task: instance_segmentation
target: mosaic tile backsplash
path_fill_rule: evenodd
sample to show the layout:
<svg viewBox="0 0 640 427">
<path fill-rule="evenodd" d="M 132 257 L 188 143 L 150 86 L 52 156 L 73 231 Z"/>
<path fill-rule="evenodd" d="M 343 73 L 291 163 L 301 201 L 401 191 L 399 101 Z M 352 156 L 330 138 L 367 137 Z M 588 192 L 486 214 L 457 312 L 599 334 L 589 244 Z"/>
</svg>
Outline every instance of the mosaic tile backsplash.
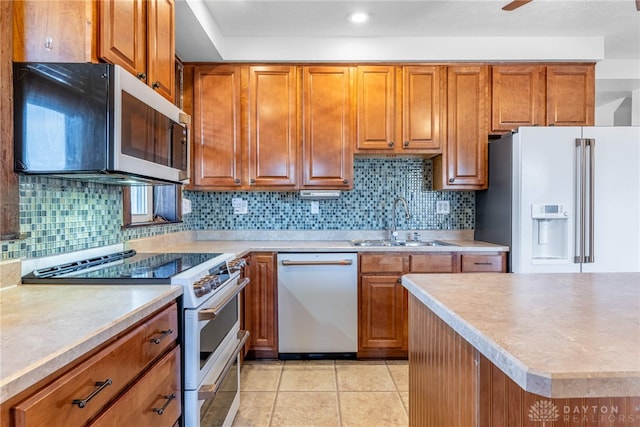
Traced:
<svg viewBox="0 0 640 427">
<path fill-rule="evenodd" d="M 186 230 L 255 230 L 333 230 L 337 229 L 378 230 L 389 229 L 393 200 L 401 195 L 407 200 L 411 215 L 408 221 L 399 205 L 396 214 L 398 229 L 448 230 L 473 229 L 475 217 L 475 194 L 471 192 L 436 192 L 431 190 L 432 163 L 426 159 L 382 159 L 356 158 L 354 164 L 354 190 L 342 193 L 340 199 L 319 201 L 319 214 L 311 214 L 311 201 L 301 200 L 297 192 L 201 192 L 185 191 L 184 196 L 191 200 L 193 212 L 185 216 L 182 224 L 159 225 L 125 230 L 121 229 L 122 219 L 121 188 L 114 186 L 42 177 L 20 176 L 20 226 L 23 240 L 0 242 L 2 259 L 31 258 L 63 253 L 119 243 L 133 239 Z M 248 214 L 233 214 L 232 200 L 235 196 L 248 201 Z M 447 215 L 434 213 L 437 200 L 449 200 L 451 213 Z"/>
<path fill-rule="evenodd" d="M 301 200 L 297 192 L 185 192 L 184 196 L 192 201 L 193 213 L 185 216 L 184 220 L 192 230 L 218 229 L 223 230 L 239 230 L 258 229 L 331 230 L 336 229 L 375 230 L 388 229 L 392 216 L 392 206 L 396 197 L 403 196 L 408 202 L 411 218 L 407 220 L 399 204 L 396 213 L 398 229 L 473 229 L 475 218 L 475 192 L 432 192 L 432 160 L 418 158 L 386 159 L 356 158 L 354 164 L 354 190 L 342 193 L 339 199 L 319 201 L 319 214 L 311 214 L 311 200 Z M 233 214 L 232 201 L 233 197 L 242 198 L 248 202 L 248 214 Z M 437 200 L 448 200 L 450 204 L 450 215 L 435 214 Z"/>
</svg>

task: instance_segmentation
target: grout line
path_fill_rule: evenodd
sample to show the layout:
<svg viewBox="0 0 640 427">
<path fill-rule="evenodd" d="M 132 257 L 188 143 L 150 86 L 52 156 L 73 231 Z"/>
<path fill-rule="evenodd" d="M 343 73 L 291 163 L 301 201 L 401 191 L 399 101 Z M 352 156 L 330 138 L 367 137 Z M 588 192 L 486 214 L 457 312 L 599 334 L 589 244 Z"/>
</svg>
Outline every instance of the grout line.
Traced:
<svg viewBox="0 0 640 427">
<path fill-rule="evenodd" d="M 337 370 L 337 365 L 334 360 L 333 364 L 334 368 L 334 374 L 336 389 L 337 408 L 338 416 L 338 426 L 341 427 L 343 423 L 342 424 L 342 419 L 340 393 Z"/>
<path fill-rule="evenodd" d="M 277 382 L 276 389 L 276 390 L 270 413 L 268 426 L 271 427 L 272 425 L 276 404 L 278 400 L 279 391 L 283 372 L 284 368 L 284 362 L 280 364 L 280 371 Z"/>
</svg>

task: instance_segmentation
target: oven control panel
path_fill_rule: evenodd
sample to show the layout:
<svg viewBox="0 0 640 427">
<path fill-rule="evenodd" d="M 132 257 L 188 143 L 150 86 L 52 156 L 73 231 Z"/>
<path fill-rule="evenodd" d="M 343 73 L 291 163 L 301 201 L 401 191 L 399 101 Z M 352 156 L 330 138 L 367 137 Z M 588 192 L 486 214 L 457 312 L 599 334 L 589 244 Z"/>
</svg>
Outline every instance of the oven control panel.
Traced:
<svg viewBox="0 0 640 427">
<path fill-rule="evenodd" d="M 207 274 L 198 280 L 194 282 L 192 286 L 194 291 L 195 296 L 199 298 L 214 291 L 227 282 L 230 276 L 229 269 L 226 262 L 218 265 L 208 270 Z"/>
</svg>

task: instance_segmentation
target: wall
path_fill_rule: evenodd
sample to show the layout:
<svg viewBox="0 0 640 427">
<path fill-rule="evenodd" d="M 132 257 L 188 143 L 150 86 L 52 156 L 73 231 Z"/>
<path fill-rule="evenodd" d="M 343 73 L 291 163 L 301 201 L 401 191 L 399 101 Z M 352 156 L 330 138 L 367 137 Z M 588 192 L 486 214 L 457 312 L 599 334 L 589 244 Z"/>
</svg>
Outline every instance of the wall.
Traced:
<svg viewBox="0 0 640 427">
<path fill-rule="evenodd" d="M 127 240 L 192 229 L 248 230 L 253 229 L 271 230 L 282 229 L 324 230 L 337 229 L 379 230 L 388 228 L 391 216 L 391 205 L 396 196 L 405 196 L 413 218 L 406 220 L 402 212 L 396 212 L 399 229 L 472 229 L 474 225 L 475 207 L 475 195 L 471 192 L 435 192 L 431 190 L 431 161 L 422 159 L 366 159 L 356 158 L 354 169 L 354 190 L 343 193 L 340 199 L 320 202 L 320 214 L 310 215 L 311 202 L 301 200 L 296 192 L 251 192 L 231 193 L 186 191 L 184 196 L 192 201 L 193 213 L 185 216 L 183 224 L 161 225 L 125 230 L 121 230 L 122 214 L 121 188 L 114 186 L 42 177 L 20 176 L 20 224 L 21 240 L 0 242 L 2 260 L 39 257 L 119 243 Z M 241 197 L 249 201 L 248 215 L 234 215 L 231 205 L 232 197 Z M 450 200 L 451 215 L 435 214 L 435 200 Z"/>
</svg>

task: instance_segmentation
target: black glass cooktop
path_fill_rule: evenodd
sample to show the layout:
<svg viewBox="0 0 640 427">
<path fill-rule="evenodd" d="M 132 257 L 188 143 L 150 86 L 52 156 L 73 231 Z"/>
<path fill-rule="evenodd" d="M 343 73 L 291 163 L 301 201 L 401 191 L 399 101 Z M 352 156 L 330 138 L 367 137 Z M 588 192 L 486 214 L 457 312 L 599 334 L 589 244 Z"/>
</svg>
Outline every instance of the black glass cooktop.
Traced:
<svg viewBox="0 0 640 427">
<path fill-rule="evenodd" d="M 137 253 L 133 251 L 122 252 L 54 266 L 33 271 L 22 278 L 23 283 L 39 284 L 84 284 L 99 283 L 104 284 L 133 283 L 137 284 L 146 283 L 161 284 L 170 282 L 173 276 L 221 255 L 220 253 L 165 253 L 161 254 L 145 253 Z"/>
</svg>

